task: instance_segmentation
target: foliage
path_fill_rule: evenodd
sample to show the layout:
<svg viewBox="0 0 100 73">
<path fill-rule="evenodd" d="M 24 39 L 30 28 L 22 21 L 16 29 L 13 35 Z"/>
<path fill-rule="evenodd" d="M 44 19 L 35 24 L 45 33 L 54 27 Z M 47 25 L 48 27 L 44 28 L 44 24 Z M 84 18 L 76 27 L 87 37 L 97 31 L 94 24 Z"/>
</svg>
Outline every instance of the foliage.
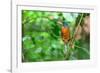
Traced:
<svg viewBox="0 0 100 73">
<path fill-rule="evenodd" d="M 61 20 L 65 19 L 68 22 L 71 33 L 71 36 L 72 38 L 75 33 L 74 31 L 75 31 L 79 21 L 82 14 L 82 13 L 71 13 L 53 12 L 42 11 L 26 10 L 22 10 L 22 61 L 24 62 L 47 61 L 56 61 L 69 60 L 73 60 L 88 59 L 90 58 L 89 49 L 89 41 L 86 41 L 86 39 L 81 39 L 77 40 L 75 37 L 73 41 L 67 44 L 66 44 L 68 52 L 67 55 L 67 59 L 64 55 L 64 44 L 61 37 L 61 29 L 62 25 L 60 24 Z M 71 47 L 70 44 L 70 43 L 72 43 L 71 45 L 75 46 L 73 47 Z M 85 15 L 87 15 L 87 13 L 83 13 Z M 81 36 L 85 36 L 86 34 L 85 35 L 81 35 Z M 77 31 L 76 33 L 78 33 Z M 88 37 L 87 39 L 89 39 Z M 82 20 L 83 22 L 83 19 Z"/>
</svg>

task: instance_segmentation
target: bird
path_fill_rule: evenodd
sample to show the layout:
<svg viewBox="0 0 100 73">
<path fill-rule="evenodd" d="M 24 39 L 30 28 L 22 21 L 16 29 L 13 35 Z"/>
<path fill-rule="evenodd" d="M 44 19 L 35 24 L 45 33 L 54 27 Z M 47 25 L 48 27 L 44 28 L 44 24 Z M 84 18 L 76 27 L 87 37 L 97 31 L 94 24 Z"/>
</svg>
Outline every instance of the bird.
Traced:
<svg viewBox="0 0 100 73">
<path fill-rule="evenodd" d="M 69 30 L 68 22 L 64 21 L 63 20 L 63 25 L 61 29 L 61 37 L 65 45 L 66 44 L 67 44 L 70 39 L 70 28 Z"/>
</svg>

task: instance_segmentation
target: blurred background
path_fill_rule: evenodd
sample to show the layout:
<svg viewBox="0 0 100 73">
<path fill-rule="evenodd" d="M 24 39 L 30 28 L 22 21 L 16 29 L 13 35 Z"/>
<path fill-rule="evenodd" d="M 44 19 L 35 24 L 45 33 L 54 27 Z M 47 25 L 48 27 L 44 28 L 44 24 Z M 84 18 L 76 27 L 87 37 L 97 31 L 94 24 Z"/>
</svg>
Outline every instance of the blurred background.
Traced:
<svg viewBox="0 0 100 73">
<path fill-rule="evenodd" d="M 32 62 L 49 61 L 53 61 L 76 60 L 83 60 L 90 59 L 90 19 L 90 15 L 89 13 L 85 13 L 65 12 L 54 12 L 42 11 L 26 10 L 22 10 L 22 61 L 25 62 Z M 68 50 L 67 55 L 67 60 L 66 57 L 64 55 L 64 50 L 65 46 L 63 41 L 62 40 L 61 34 L 61 30 L 63 26 L 63 21 L 66 21 L 67 25 L 68 23 L 68 27 L 70 30 L 70 40 L 71 40 L 67 45 L 66 43 L 67 48 L 66 49 Z"/>
</svg>

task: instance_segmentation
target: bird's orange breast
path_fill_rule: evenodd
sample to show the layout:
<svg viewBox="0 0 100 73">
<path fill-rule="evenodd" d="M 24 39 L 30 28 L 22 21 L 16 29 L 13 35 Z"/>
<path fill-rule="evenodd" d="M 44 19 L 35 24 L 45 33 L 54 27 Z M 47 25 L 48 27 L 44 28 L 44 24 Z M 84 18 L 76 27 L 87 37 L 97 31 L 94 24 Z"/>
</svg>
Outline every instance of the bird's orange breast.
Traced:
<svg viewBox="0 0 100 73">
<path fill-rule="evenodd" d="M 70 37 L 70 31 L 68 27 L 62 27 L 61 31 L 62 41 L 63 39 L 64 43 L 67 43 L 69 41 Z"/>
</svg>

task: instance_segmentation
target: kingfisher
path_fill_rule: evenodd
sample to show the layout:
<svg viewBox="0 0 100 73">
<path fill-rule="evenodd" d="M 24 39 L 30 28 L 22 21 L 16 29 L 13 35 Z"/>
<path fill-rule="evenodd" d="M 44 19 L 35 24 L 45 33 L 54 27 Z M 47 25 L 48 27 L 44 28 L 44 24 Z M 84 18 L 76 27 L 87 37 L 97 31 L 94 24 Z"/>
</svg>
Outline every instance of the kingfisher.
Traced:
<svg viewBox="0 0 100 73">
<path fill-rule="evenodd" d="M 70 39 L 70 30 L 67 22 L 65 21 L 64 20 L 63 25 L 61 29 L 61 36 L 64 43 L 65 44 L 67 44 Z"/>
</svg>

